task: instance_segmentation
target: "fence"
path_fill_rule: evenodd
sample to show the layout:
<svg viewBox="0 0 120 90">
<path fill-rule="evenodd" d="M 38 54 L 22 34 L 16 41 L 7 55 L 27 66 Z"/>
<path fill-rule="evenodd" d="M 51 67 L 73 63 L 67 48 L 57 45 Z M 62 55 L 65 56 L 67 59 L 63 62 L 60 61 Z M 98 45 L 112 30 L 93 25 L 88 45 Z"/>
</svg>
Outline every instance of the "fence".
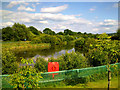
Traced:
<svg viewBox="0 0 120 90">
<path fill-rule="evenodd" d="M 44 78 L 40 79 L 42 80 L 38 82 L 43 83 L 44 83 L 44 84 L 48 82 L 63 81 L 61 80 L 69 79 L 73 79 L 77 78 L 84 77 L 99 73 L 107 72 L 108 71 L 106 65 L 102 65 L 104 66 L 92 67 L 84 68 L 80 69 L 66 70 L 53 72 L 49 72 L 41 73 L 41 76 Z M 10 87 L 10 86 L 6 81 L 5 83 L 5 78 L 8 78 L 9 75 L 1 75 L 0 78 L 1 79 L 3 80 L 3 84 L 5 87 L 6 88 Z M 116 72 L 116 70 L 118 71 L 120 71 L 120 63 L 116 63 L 117 67 L 118 68 L 115 70 L 114 68 L 111 68 L 111 72 Z M 111 64 L 112 67 L 114 64 Z M 54 78 L 53 80 L 53 76 L 54 74 Z M 7 85 L 4 85 L 5 84 Z"/>
</svg>

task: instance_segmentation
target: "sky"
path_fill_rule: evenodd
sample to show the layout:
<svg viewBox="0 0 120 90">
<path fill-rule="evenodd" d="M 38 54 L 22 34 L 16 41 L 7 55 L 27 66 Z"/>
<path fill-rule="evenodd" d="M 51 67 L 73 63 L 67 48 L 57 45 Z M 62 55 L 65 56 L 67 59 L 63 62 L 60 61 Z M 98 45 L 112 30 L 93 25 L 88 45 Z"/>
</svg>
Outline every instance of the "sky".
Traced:
<svg viewBox="0 0 120 90">
<path fill-rule="evenodd" d="M 115 33 L 118 27 L 118 3 L 116 2 L 34 2 L 16 1 L 12 1 L 10 2 L 2 2 L 2 9 L 0 9 L 0 13 L 2 13 L 2 22 L 0 25 L 2 28 L 8 26 L 12 26 L 16 21 L 16 23 L 25 24 L 27 27 L 32 26 L 33 26 L 39 30 L 42 31 L 46 28 L 49 28 L 57 33 L 62 31 L 62 33 L 65 29 L 69 29 L 75 32 L 80 32 L 85 33 L 83 32 L 92 33 Z"/>
</svg>

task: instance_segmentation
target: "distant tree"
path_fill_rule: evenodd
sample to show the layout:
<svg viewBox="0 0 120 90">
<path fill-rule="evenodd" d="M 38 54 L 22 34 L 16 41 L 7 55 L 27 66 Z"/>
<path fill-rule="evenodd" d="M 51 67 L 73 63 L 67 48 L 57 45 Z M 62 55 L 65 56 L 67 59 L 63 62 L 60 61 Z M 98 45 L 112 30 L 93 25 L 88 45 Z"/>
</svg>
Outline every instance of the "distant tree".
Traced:
<svg viewBox="0 0 120 90">
<path fill-rule="evenodd" d="M 5 27 L 7 28 L 3 28 L 2 31 L 2 39 L 5 41 L 9 41 L 13 40 L 14 36 L 14 32 L 12 28 L 10 27 Z"/>
<path fill-rule="evenodd" d="M 84 34 L 87 34 L 85 31 Z"/>
<path fill-rule="evenodd" d="M 120 41 L 120 27 L 117 31 L 117 36 Z"/>
<path fill-rule="evenodd" d="M 64 35 L 64 33 L 63 32 L 59 32 L 56 34 L 60 35 Z"/>
<path fill-rule="evenodd" d="M 64 32 L 65 35 L 75 35 L 76 33 L 68 29 L 65 29 Z"/>
<path fill-rule="evenodd" d="M 79 34 L 83 34 L 80 32 L 76 33 Z"/>
<path fill-rule="evenodd" d="M 12 30 L 13 29 L 15 33 L 14 32 L 15 40 L 19 41 L 22 40 L 23 42 L 24 39 L 29 40 L 31 39 L 31 35 L 30 32 L 27 27 L 23 24 L 16 23 L 12 26 Z"/>
<path fill-rule="evenodd" d="M 28 28 L 33 34 L 37 35 L 41 34 L 40 33 L 35 27 L 31 26 Z"/>
<path fill-rule="evenodd" d="M 109 38 L 107 34 L 105 33 L 103 33 L 99 35 L 98 38 L 101 39 L 108 39 Z"/>
<path fill-rule="evenodd" d="M 43 31 L 43 33 L 51 35 L 55 35 L 55 32 L 48 28 L 45 28 Z"/>
</svg>

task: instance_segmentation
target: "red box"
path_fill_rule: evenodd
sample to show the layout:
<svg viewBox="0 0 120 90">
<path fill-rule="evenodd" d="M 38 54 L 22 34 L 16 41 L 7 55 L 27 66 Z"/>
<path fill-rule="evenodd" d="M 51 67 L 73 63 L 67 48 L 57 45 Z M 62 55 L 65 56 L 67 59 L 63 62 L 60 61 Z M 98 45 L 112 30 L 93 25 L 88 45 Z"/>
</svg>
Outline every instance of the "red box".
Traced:
<svg viewBox="0 0 120 90">
<path fill-rule="evenodd" d="M 49 62 L 48 65 L 48 72 L 52 72 L 59 71 L 59 63 L 57 62 Z M 52 75 L 54 80 L 54 75 L 57 75 L 59 73 L 53 73 Z M 51 75 L 50 73 L 49 75 Z"/>
<path fill-rule="evenodd" d="M 57 62 L 49 62 L 48 65 L 48 72 L 60 71 L 59 70 L 59 63 Z"/>
</svg>

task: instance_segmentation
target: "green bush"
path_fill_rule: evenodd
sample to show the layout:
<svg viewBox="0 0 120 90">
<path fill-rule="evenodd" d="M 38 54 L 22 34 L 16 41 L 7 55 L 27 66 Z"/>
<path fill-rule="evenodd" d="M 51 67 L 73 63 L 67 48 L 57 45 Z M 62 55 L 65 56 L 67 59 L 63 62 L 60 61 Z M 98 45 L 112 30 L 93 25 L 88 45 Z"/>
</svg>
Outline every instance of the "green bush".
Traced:
<svg viewBox="0 0 120 90">
<path fill-rule="evenodd" d="M 42 41 L 40 37 L 35 37 L 37 38 L 33 38 L 31 42 L 32 43 L 38 44 L 43 42 Z"/>
<path fill-rule="evenodd" d="M 56 59 L 52 57 L 52 58 L 49 59 L 49 62 L 59 62 L 59 66 L 60 70 L 66 70 L 75 69 L 87 67 L 88 63 L 87 64 L 87 59 L 79 53 L 72 52 L 70 53 L 66 52 L 66 53 L 57 58 Z"/>
<path fill-rule="evenodd" d="M 75 43 L 75 47 L 82 48 L 83 48 L 85 41 L 85 39 L 84 38 L 80 38 L 76 40 Z"/>
<path fill-rule="evenodd" d="M 88 59 L 89 60 L 89 64 L 92 66 L 96 66 L 107 65 L 105 64 L 109 63 L 108 52 L 105 51 L 104 52 L 102 48 L 98 49 L 95 49 L 91 50 L 87 53 L 85 55 Z"/>
<path fill-rule="evenodd" d="M 69 42 L 70 41 L 74 40 L 75 38 L 73 36 L 69 35 L 65 35 L 65 41 Z"/>
<path fill-rule="evenodd" d="M 27 64 L 34 64 L 33 60 L 32 59 L 28 59 L 28 60 L 23 58 L 21 61 L 22 64 L 25 64 L 25 66 L 21 66 L 17 72 L 13 74 L 12 74 L 8 77 L 10 77 L 10 79 L 9 83 L 15 88 L 24 88 L 22 89 L 27 88 L 39 88 L 39 82 L 41 78 L 42 78 L 41 73 L 37 73 L 34 67 L 33 67 Z"/>
<path fill-rule="evenodd" d="M 35 65 L 36 66 L 34 66 L 37 72 L 47 72 L 47 69 L 48 63 L 44 58 L 40 57 L 38 58 L 37 59 Z"/>
<path fill-rule="evenodd" d="M 96 43 L 97 43 L 95 39 L 91 38 L 87 38 L 86 40 L 85 38 L 85 42 L 83 46 L 84 46 L 83 48 L 87 53 L 89 49 L 92 49 L 96 47 Z"/>
<path fill-rule="evenodd" d="M 15 57 L 14 53 L 13 53 L 9 51 L 4 51 L 3 49 L 2 54 L 2 73 L 5 74 L 10 74 L 15 72 L 16 71 L 17 71 L 19 65 L 18 64 L 16 61 L 16 57 Z"/>
</svg>

